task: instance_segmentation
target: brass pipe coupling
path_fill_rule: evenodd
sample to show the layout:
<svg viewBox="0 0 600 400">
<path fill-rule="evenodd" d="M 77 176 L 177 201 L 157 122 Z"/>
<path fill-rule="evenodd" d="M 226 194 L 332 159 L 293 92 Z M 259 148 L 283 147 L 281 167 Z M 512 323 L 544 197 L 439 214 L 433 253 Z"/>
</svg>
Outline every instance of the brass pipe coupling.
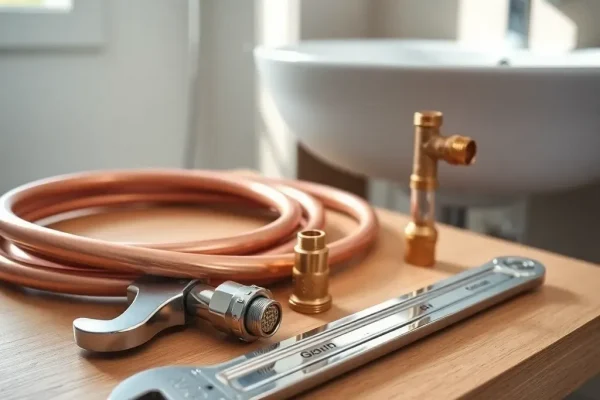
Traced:
<svg viewBox="0 0 600 400">
<path fill-rule="evenodd" d="M 437 231 L 435 227 L 435 191 L 438 187 L 437 170 L 438 160 L 443 160 L 452 165 L 470 165 L 475 161 L 476 149 L 476 144 L 474 140 L 468 137 L 456 135 L 445 137 L 441 135 L 440 130 L 443 120 L 442 113 L 437 111 L 422 111 L 414 113 L 414 121 L 415 133 L 413 171 L 410 178 L 411 196 L 411 220 L 405 229 L 405 262 L 419 266 L 432 266 L 435 262 L 435 248 L 437 240 Z"/>
<path fill-rule="evenodd" d="M 297 238 L 297 244 L 294 249 L 295 253 L 295 264 L 292 272 L 293 286 L 293 292 L 289 299 L 290 308 L 300 313 L 313 314 L 324 312 L 330 309 L 332 302 L 332 298 L 329 292 L 329 279 L 328 248 L 326 245 L 326 235 L 324 231 L 320 230 L 306 230 L 298 233 Z"/>
</svg>

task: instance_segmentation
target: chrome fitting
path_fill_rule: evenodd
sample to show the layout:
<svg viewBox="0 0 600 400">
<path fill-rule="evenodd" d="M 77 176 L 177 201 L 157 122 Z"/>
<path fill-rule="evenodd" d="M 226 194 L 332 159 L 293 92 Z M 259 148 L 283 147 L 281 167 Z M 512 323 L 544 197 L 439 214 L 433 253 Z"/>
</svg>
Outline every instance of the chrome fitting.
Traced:
<svg viewBox="0 0 600 400">
<path fill-rule="evenodd" d="M 218 329 L 222 331 L 233 335 L 244 341 L 250 342 L 260 338 L 271 337 L 278 329 L 281 322 L 282 311 L 281 306 L 277 301 L 273 300 L 271 292 L 266 289 L 254 285 L 250 286 L 242 285 L 228 280 L 216 288 L 203 284 L 197 284 L 191 289 L 186 297 L 186 309 L 188 314 L 197 316 L 208 321 Z"/>
<path fill-rule="evenodd" d="M 111 320 L 102 320 L 79 318 L 73 322 L 74 335 L 76 344 L 83 349 L 99 352 L 111 352 L 131 349 L 149 341 L 159 332 L 168 328 L 186 324 L 196 317 L 206 320 L 220 330 L 247 342 L 271 336 L 279 329 L 282 317 L 281 304 L 274 300 L 269 290 L 256 286 L 246 286 L 231 281 L 227 281 L 215 288 L 202 281 L 146 276 L 132 283 L 127 290 L 129 306 L 121 315 Z"/>
</svg>

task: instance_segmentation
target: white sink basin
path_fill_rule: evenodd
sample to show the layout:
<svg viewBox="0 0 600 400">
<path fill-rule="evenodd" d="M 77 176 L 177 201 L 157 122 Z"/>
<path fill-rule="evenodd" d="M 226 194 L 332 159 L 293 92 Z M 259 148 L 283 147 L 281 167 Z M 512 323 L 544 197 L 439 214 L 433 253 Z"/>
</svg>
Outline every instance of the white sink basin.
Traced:
<svg viewBox="0 0 600 400">
<path fill-rule="evenodd" d="M 563 190 L 600 179 L 600 51 L 584 51 L 558 55 L 538 55 L 527 52 L 505 52 L 468 49 L 452 42 L 387 40 L 365 40 L 302 42 L 294 46 L 282 48 L 256 48 L 255 55 L 260 77 L 287 126 L 311 152 L 333 165 L 357 174 L 390 179 L 406 185 L 411 171 L 413 150 L 413 112 L 420 110 L 438 110 L 444 113 L 443 134 L 459 133 L 475 138 L 478 145 L 477 163 L 467 168 L 440 164 L 439 177 L 442 191 L 448 195 L 460 194 L 459 203 L 470 204 L 491 199 L 496 203 L 535 193 Z M 504 58 L 509 61 L 509 66 L 497 65 Z"/>
</svg>

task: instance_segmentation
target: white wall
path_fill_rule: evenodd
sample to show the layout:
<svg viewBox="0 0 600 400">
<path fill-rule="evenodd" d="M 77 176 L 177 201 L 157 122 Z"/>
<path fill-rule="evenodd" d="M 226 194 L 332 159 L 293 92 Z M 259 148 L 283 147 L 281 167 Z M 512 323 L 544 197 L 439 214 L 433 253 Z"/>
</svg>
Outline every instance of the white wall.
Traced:
<svg viewBox="0 0 600 400">
<path fill-rule="evenodd" d="M 561 8 L 546 0 L 531 0 L 530 24 L 529 37 L 529 48 L 536 51 L 568 51 L 577 47 L 578 43 L 578 35 L 586 36 L 594 28 L 593 24 L 586 26 L 583 24 L 579 27 Z M 594 9 L 587 5 L 587 14 L 593 14 Z M 562 2 L 579 5 L 583 3 L 579 0 L 572 2 Z"/>
<path fill-rule="evenodd" d="M 564 35 L 563 40 L 571 38 L 570 34 L 570 28 L 574 28 L 576 36 L 576 46 L 580 48 L 595 47 L 600 46 L 600 24 L 598 24 L 598 17 L 600 14 L 600 1 L 596 0 L 563 0 L 561 1 L 555 1 L 550 4 L 546 4 L 544 8 L 539 7 L 543 12 L 542 16 L 546 15 L 552 12 L 554 15 L 554 20 L 558 20 L 562 29 Z M 542 34 L 546 33 L 543 24 L 538 33 Z M 554 6 L 554 10 L 548 10 L 549 6 Z M 533 0 L 536 4 L 540 0 Z"/>
<path fill-rule="evenodd" d="M 372 0 L 372 31 L 375 36 L 384 37 L 418 38 L 427 39 L 446 39 L 451 40 L 456 39 L 458 29 L 457 20 L 459 4 L 459 0 Z"/>
<path fill-rule="evenodd" d="M 195 166 L 199 168 L 225 169 L 234 168 L 257 168 L 257 143 L 255 127 L 255 79 L 253 53 L 255 42 L 255 9 L 254 2 L 250 0 L 201 0 L 199 79 L 197 87 L 198 102 L 195 106 L 196 122 L 196 153 Z"/>
<path fill-rule="evenodd" d="M 373 0 L 300 0 L 300 28 L 299 35 L 301 40 L 337 38 L 353 38 L 367 37 L 371 35 L 371 21 L 373 10 Z"/>
<path fill-rule="evenodd" d="M 479 0 L 459 0 L 458 4 L 457 27 L 457 39 L 464 43 L 492 46 L 497 46 L 506 44 L 506 37 L 508 22 L 508 18 L 509 0 L 487 0 L 483 2 Z"/>
<path fill-rule="evenodd" d="M 256 117 L 255 124 L 258 142 L 257 154 L 259 171 L 266 176 L 293 178 L 297 178 L 297 147 L 295 138 L 282 119 L 268 91 L 262 87 L 257 72 L 256 76 Z M 256 20 L 257 24 L 256 37 L 256 44 L 260 46 L 282 46 L 297 42 L 300 37 L 300 0 L 256 0 Z"/>
<path fill-rule="evenodd" d="M 187 0 L 106 0 L 104 4 L 108 28 L 104 46 L 95 49 L 15 50 L 0 50 L 0 192 L 30 180 L 57 174 L 88 169 L 152 166 L 183 166 L 185 152 L 187 108 Z"/>
</svg>

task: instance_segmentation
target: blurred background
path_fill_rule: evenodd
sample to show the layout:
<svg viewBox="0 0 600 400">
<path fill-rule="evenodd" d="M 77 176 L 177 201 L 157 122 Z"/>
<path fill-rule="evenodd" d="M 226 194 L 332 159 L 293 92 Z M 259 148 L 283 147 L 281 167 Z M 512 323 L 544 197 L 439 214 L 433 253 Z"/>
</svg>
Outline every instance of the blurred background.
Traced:
<svg viewBox="0 0 600 400">
<path fill-rule="evenodd" d="M 480 45 L 487 49 L 518 48 L 545 51 L 563 51 L 600 46 L 600 0 L 147 0 L 0 0 L 0 192 L 39 178 L 82 170 L 148 167 L 172 167 L 226 169 L 255 169 L 267 175 L 314 180 L 343 188 L 370 199 L 377 206 L 408 212 L 407 193 L 392 182 L 348 174 L 311 155 L 295 138 L 258 81 L 252 50 L 258 45 L 285 45 L 308 39 L 349 38 L 399 38 L 442 39 Z M 474 207 L 443 217 L 447 222 L 473 230 L 599 263 L 600 185 L 596 183 L 570 190 L 520 198 L 501 207 Z M 577 398 L 600 398 L 595 390 L 584 388 Z M 399 134 L 412 135 L 412 126 L 398 127 Z"/>
</svg>

